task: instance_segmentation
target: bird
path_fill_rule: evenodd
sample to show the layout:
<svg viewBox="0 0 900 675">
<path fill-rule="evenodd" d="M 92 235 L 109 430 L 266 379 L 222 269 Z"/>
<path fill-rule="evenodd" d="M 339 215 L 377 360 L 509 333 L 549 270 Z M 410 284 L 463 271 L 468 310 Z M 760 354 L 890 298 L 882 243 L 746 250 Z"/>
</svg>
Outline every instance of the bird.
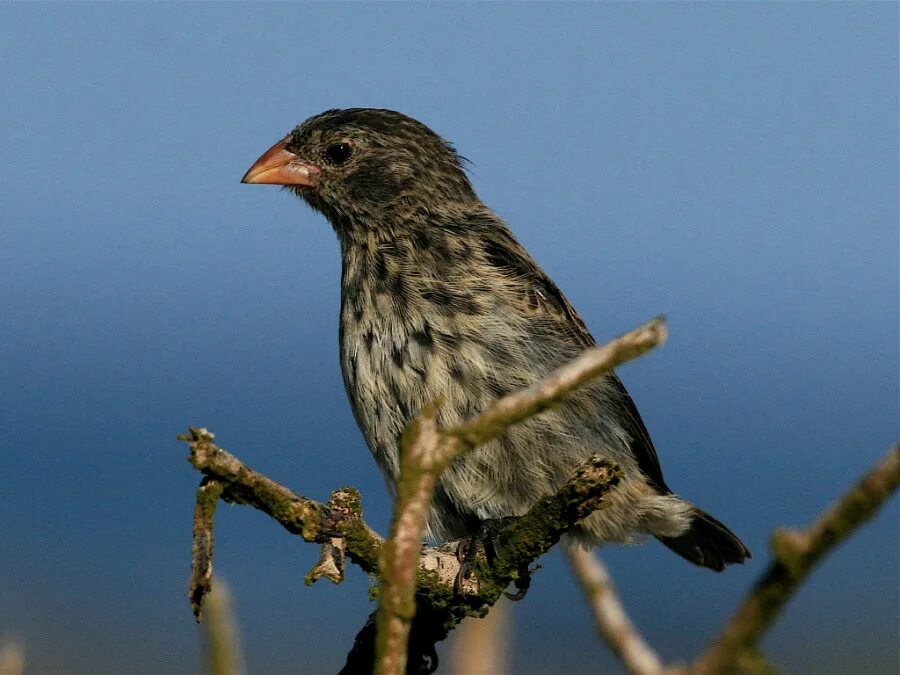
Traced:
<svg viewBox="0 0 900 675">
<path fill-rule="evenodd" d="M 330 109 L 307 119 L 267 150 L 243 176 L 242 183 L 282 185 L 328 219 L 339 240 L 342 260 L 339 346 L 341 373 L 355 418 L 392 494 L 400 473 L 400 438 L 408 424 L 431 402 L 441 400 L 437 423 L 448 428 L 478 413 L 498 397 L 530 386 L 597 343 L 568 299 L 514 236 L 508 225 L 479 199 L 466 172 L 466 162 L 453 145 L 423 123 L 387 108 Z M 652 535 L 677 554 L 696 565 L 719 571 L 752 555 L 739 538 L 721 522 L 672 491 L 664 479 L 657 452 L 635 404 L 617 375 L 611 372 L 571 394 L 564 403 L 509 428 L 496 439 L 458 458 L 441 474 L 428 515 L 426 534 L 433 540 L 449 541 L 473 536 L 486 523 L 525 513 L 538 499 L 557 492 L 586 459 L 596 453 L 616 463 L 623 473 L 617 488 L 606 496 L 607 507 L 583 518 L 570 534 L 586 548 L 609 543 L 633 543 Z"/>
</svg>

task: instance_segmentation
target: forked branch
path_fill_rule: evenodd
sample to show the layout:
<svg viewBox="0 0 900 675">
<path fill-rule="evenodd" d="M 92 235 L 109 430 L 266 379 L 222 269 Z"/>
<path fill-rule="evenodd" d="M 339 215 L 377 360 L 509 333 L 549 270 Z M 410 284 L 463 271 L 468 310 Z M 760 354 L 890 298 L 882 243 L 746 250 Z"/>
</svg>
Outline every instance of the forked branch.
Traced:
<svg viewBox="0 0 900 675">
<path fill-rule="evenodd" d="M 428 511 L 441 472 L 453 461 L 468 451 L 495 438 L 511 426 L 563 401 L 569 393 L 627 361 L 635 358 L 664 342 L 667 332 L 662 319 L 657 318 L 599 347 L 589 349 L 569 363 L 555 370 L 530 388 L 501 397 L 480 414 L 451 429 L 441 430 L 436 421 L 440 401 L 426 408 L 408 428 L 402 440 L 400 475 L 390 535 L 383 550 L 381 570 L 381 599 L 376 621 L 376 675 L 401 675 L 406 672 L 407 644 L 415 610 L 415 578 Z"/>
<path fill-rule="evenodd" d="M 423 411 L 404 434 L 401 475 L 390 538 L 385 541 L 363 522 L 359 494 L 350 487 L 334 492 L 327 505 L 297 494 L 257 472 L 214 443 L 214 435 L 203 428 L 192 428 L 178 439 L 190 443 L 190 462 L 205 475 L 198 492 L 194 528 L 194 553 L 190 596 L 197 617 L 212 580 L 213 517 L 216 500 L 252 505 L 272 517 L 292 533 L 323 546 L 321 558 L 306 579 L 310 583 L 324 576 L 338 583 L 343 576 L 344 555 L 366 572 L 381 578 L 377 660 L 372 620 L 360 633 L 344 672 L 375 668 L 378 673 L 398 673 L 433 668 L 434 645 L 467 616 L 482 616 L 513 581 L 526 586 L 529 566 L 577 522 L 601 506 L 604 494 L 618 483 L 619 469 L 597 455 L 588 459 L 558 493 L 540 500 L 522 517 L 505 519 L 496 534 L 490 561 L 483 554 L 470 560 L 466 584 L 457 585 L 461 565 L 453 544 L 423 550 L 421 542 L 430 501 L 441 471 L 461 454 L 496 437 L 508 427 L 563 401 L 571 391 L 664 342 L 667 333 L 662 319 L 656 319 L 602 346 L 589 350 L 532 387 L 497 400 L 481 414 L 452 429 L 439 429 L 436 424 L 438 402 Z M 406 647 L 416 612 L 421 620 L 415 647 Z M 407 663 L 407 653 L 413 654 L 415 663 Z"/>
</svg>

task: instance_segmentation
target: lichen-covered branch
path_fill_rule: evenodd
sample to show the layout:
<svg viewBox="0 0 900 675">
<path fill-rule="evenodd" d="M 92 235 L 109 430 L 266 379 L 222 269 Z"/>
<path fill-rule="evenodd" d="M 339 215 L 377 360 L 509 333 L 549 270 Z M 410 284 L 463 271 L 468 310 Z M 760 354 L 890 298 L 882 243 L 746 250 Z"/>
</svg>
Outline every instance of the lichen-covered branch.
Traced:
<svg viewBox="0 0 900 675">
<path fill-rule="evenodd" d="M 428 507 L 441 471 L 461 454 L 499 435 L 509 426 L 562 401 L 575 388 L 662 342 L 667 334 L 659 318 L 601 347 L 592 349 L 531 388 L 497 400 L 480 415 L 450 429 L 437 428 L 437 403 L 424 411 L 409 428 L 402 441 L 402 469 L 391 536 L 386 542 L 363 521 L 359 493 L 351 487 L 334 491 L 327 505 L 297 494 L 257 472 L 215 444 L 213 434 L 197 427 L 178 437 L 191 445 L 190 461 L 204 476 L 197 493 L 190 597 L 198 619 L 203 599 L 212 584 L 213 514 L 218 500 L 251 505 L 272 517 L 290 532 L 323 546 L 320 558 L 307 577 L 307 584 L 325 576 L 337 584 L 343 578 L 345 557 L 369 574 L 381 577 L 379 617 L 373 613 L 359 634 L 341 673 L 377 672 L 381 673 L 432 672 L 436 666 L 435 645 L 466 617 L 483 616 L 512 582 L 527 589 L 530 566 L 576 523 L 602 505 L 603 496 L 618 483 L 619 469 L 596 455 L 588 459 L 558 493 L 537 501 L 526 514 L 494 524 L 490 556 L 483 550 L 467 561 L 463 576 L 455 542 L 425 549 L 421 543 Z M 894 447 L 870 473 L 804 532 L 780 530 L 772 537 L 775 560 L 711 648 L 690 666 L 667 669 L 633 629 L 611 589 L 608 577 L 589 552 L 569 552 L 576 572 L 585 586 L 599 629 L 632 674 L 677 673 L 699 675 L 732 672 L 766 672 L 767 664 L 755 646 L 818 561 L 876 512 L 900 484 L 900 448 Z M 376 624 L 380 655 L 376 660 Z"/>
<path fill-rule="evenodd" d="M 439 429 L 436 421 L 440 400 L 421 413 L 407 429 L 402 442 L 400 474 L 390 535 L 382 552 L 380 605 L 376 617 L 376 675 L 401 675 L 406 672 L 407 642 L 415 611 L 416 572 L 421 552 L 421 542 L 432 497 L 441 472 L 462 454 L 496 437 L 512 425 L 561 402 L 573 390 L 662 343 L 667 334 L 663 319 L 657 318 L 599 347 L 590 349 L 569 363 L 555 370 L 532 387 L 500 398 L 478 415 L 451 429 Z"/>
<path fill-rule="evenodd" d="M 784 607 L 819 561 L 878 511 L 900 484 L 900 446 L 894 446 L 878 464 L 872 469 L 849 491 L 830 507 L 804 533 L 781 528 L 773 534 L 772 547 L 775 558 L 769 568 L 747 597 L 711 647 L 686 671 L 693 675 L 711 675 L 730 672 L 743 653 L 755 647 L 761 637 L 772 625 Z"/>
<path fill-rule="evenodd" d="M 297 494 L 254 470 L 214 443 L 214 435 L 205 428 L 192 428 L 177 438 L 188 443 L 190 448 L 189 462 L 205 475 L 198 490 L 195 511 L 190 598 L 195 615 L 199 618 L 204 596 L 209 591 L 212 571 L 212 519 L 217 499 L 252 506 L 272 517 L 291 533 L 301 536 L 305 541 L 321 543 L 325 546 L 334 545 L 334 539 L 340 539 L 339 553 L 330 558 L 343 564 L 344 554 L 368 574 L 376 574 L 378 570 L 378 555 L 384 540 L 362 521 L 360 496 L 354 488 L 343 488 L 334 492 L 327 505 Z M 324 575 L 338 581 L 343 569 L 330 573 L 322 560 L 309 574 L 309 583 Z"/>
<path fill-rule="evenodd" d="M 619 658 L 631 675 L 659 675 L 665 672 L 664 666 L 655 652 L 643 639 L 629 619 L 616 593 L 610 576 L 604 565 L 593 553 L 578 546 L 565 546 L 565 551 L 573 571 L 585 594 L 599 635 Z"/>
<path fill-rule="evenodd" d="M 292 533 L 323 546 L 323 555 L 306 579 L 308 583 L 324 575 L 337 583 L 343 576 L 343 554 L 365 572 L 377 576 L 379 554 L 385 542 L 363 521 L 359 495 L 352 487 L 334 491 L 327 505 L 301 496 L 244 465 L 237 457 L 215 445 L 212 432 L 194 427 L 179 438 L 189 443 L 191 463 L 205 475 L 197 492 L 190 598 L 197 616 L 212 582 L 213 513 L 217 499 L 250 505 L 271 516 Z M 556 494 L 538 501 L 524 516 L 508 519 L 498 530 L 492 559 L 476 559 L 472 577 L 475 581 L 466 594 L 458 594 L 453 583 L 461 569 L 454 543 L 425 549 L 414 570 L 417 593 L 415 603 L 427 629 L 413 630 L 418 636 L 416 654 L 430 659 L 436 642 L 443 639 L 465 616 L 482 616 L 510 583 L 519 580 L 535 559 L 547 552 L 574 523 L 602 505 L 602 496 L 618 482 L 618 468 L 595 455 L 575 471 L 571 480 Z M 370 673 L 374 662 L 374 621 L 351 658 L 364 660 Z M 354 665 L 345 672 L 358 672 Z M 415 545 L 421 551 L 421 536 Z"/>
<path fill-rule="evenodd" d="M 511 583 L 526 583 L 529 566 L 557 543 L 562 535 L 581 519 L 602 506 L 603 496 L 618 483 L 620 472 L 616 466 L 597 456 L 593 456 L 576 470 L 568 483 L 557 493 L 539 500 L 523 516 L 505 519 L 496 532 L 492 544 L 492 555 L 480 555 L 473 561 L 470 580 L 463 592 L 454 583 L 460 569 L 455 542 L 425 549 L 416 571 L 415 616 L 409 628 L 407 673 L 432 672 L 436 666 L 435 644 L 440 641 L 465 618 L 484 616 Z M 342 672 L 346 675 L 372 671 L 375 663 L 375 621 L 373 616 L 359 633 Z"/>
<path fill-rule="evenodd" d="M 343 578 L 344 555 L 368 573 L 381 576 L 380 603 L 377 621 L 368 623 L 348 661 L 348 667 L 355 653 L 380 673 L 401 673 L 406 670 L 407 644 L 417 608 L 425 613 L 427 631 L 420 630 L 420 654 L 431 656 L 435 644 L 464 617 L 483 615 L 512 581 L 527 588 L 528 566 L 555 544 L 566 530 L 601 505 L 602 495 L 618 482 L 618 468 L 597 457 L 590 458 L 560 492 L 539 501 L 522 517 L 508 519 L 496 533 L 495 554 L 489 562 L 484 555 L 471 559 L 464 592 L 458 594 L 455 582 L 461 568 L 453 545 L 423 550 L 421 543 L 430 502 L 441 471 L 460 454 L 499 435 L 511 425 L 562 401 L 575 388 L 662 343 L 667 331 L 659 318 L 601 347 L 589 350 L 530 389 L 503 397 L 478 416 L 453 429 L 439 430 L 436 424 L 438 402 L 421 413 L 404 435 L 401 474 L 390 537 L 386 543 L 362 519 L 358 493 L 348 488 L 335 492 L 327 505 L 299 495 L 250 468 L 214 443 L 214 436 L 204 428 L 192 428 L 178 439 L 189 442 L 191 464 L 205 475 L 198 492 L 194 531 L 193 566 L 190 595 L 198 619 L 204 596 L 210 589 L 212 574 L 213 515 L 217 499 L 250 505 L 271 516 L 290 532 L 323 546 L 320 559 L 307 576 L 307 584 L 325 576 L 337 583 Z M 378 626 L 378 660 L 372 635 Z"/>
</svg>

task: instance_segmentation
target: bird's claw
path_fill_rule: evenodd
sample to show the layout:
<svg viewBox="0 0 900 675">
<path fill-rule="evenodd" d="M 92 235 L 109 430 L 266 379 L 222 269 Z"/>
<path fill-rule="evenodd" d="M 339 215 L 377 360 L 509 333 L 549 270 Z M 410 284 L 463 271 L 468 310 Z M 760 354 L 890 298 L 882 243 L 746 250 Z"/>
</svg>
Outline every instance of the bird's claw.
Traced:
<svg viewBox="0 0 900 675">
<path fill-rule="evenodd" d="M 478 581 L 474 574 L 476 564 L 479 559 L 484 560 L 491 564 L 497 557 L 499 534 L 505 524 L 504 519 L 492 519 L 482 521 L 477 532 L 459 541 L 456 550 L 456 556 L 461 565 L 454 584 L 456 592 L 465 595 L 478 594 Z"/>
<path fill-rule="evenodd" d="M 460 595 L 473 595 L 478 593 L 478 582 L 474 575 L 474 569 L 476 561 L 479 556 L 486 557 L 486 553 L 484 544 L 479 532 L 457 542 L 456 558 L 460 563 L 460 568 L 454 582 L 454 591 Z"/>
<path fill-rule="evenodd" d="M 515 593 L 511 593 L 504 591 L 504 594 L 510 601 L 517 602 L 525 598 L 531 584 L 532 574 L 542 567 L 538 565 L 530 569 L 526 566 L 521 570 L 519 575 L 514 582 L 517 589 Z"/>
</svg>

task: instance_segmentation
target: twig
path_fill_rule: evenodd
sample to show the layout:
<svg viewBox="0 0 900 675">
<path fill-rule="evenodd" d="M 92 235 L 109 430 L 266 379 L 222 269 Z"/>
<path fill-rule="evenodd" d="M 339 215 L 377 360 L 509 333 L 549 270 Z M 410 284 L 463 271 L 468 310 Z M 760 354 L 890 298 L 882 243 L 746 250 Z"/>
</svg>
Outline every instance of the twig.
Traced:
<svg viewBox="0 0 900 675">
<path fill-rule="evenodd" d="M 529 388 L 500 398 L 486 408 L 483 412 L 455 428 L 447 430 L 447 435 L 456 436 L 470 445 L 484 444 L 512 425 L 560 403 L 569 393 L 588 382 L 628 361 L 632 360 L 664 343 L 667 337 L 667 331 L 663 317 L 658 317 L 599 347 L 590 348 L 572 361 L 556 369 L 541 381 Z"/>
<path fill-rule="evenodd" d="M 498 436 L 514 424 L 562 402 L 568 394 L 580 386 L 664 342 L 667 334 L 663 319 L 657 318 L 599 347 L 590 349 L 571 362 L 557 369 L 532 387 L 500 398 L 480 414 L 454 428 L 440 431 L 436 421 L 440 400 L 423 410 L 405 432 L 402 440 L 400 475 L 390 535 L 383 549 L 381 564 L 381 582 L 380 603 L 376 618 L 377 635 L 375 673 L 379 675 L 401 675 L 406 672 L 407 645 L 415 611 L 416 575 L 427 514 L 440 473 L 463 453 Z"/>
<path fill-rule="evenodd" d="M 437 431 L 437 406 L 430 406 L 411 424 L 402 441 L 401 468 L 390 535 L 382 549 L 380 599 L 379 608 L 376 614 L 376 675 L 401 675 L 406 672 L 409 633 L 415 613 L 415 598 L 416 577 L 427 513 L 439 473 L 451 451 L 450 442 Z"/>
<path fill-rule="evenodd" d="M 434 646 L 465 617 L 484 616 L 510 583 L 526 574 L 531 563 L 548 550 L 579 520 L 601 506 L 604 494 L 618 482 L 619 468 L 595 456 L 588 460 L 560 492 L 538 501 L 524 516 L 505 519 L 494 543 L 494 559 L 476 558 L 472 568 L 475 583 L 460 593 L 453 583 L 461 567 L 452 543 L 422 550 L 420 543 L 429 501 L 440 472 L 460 454 L 499 435 L 512 424 L 562 401 L 572 389 L 662 342 L 667 334 L 661 320 L 656 320 L 602 347 L 592 349 L 530 389 L 500 399 L 478 416 L 448 431 L 436 428 L 436 408 L 426 410 L 404 437 L 402 459 L 406 468 L 398 490 L 405 498 L 395 514 L 395 543 L 385 555 L 389 594 L 381 593 L 398 629 L 382 638 L 386 650 L 401 655 L 408 639 L 408 672 L 430 672 L 437 666 Z M 674 673 L 706 675 L 744 669 L 769 672 L 755 645 L 815 565 L 825 555 L 875 513 L 900 483 L 900 447 L 895 447 L 866 477 L 804 532 L 780 530 L 773 535 L 774 562 L 710 649 L 689 667 L 666 670 L 634 631 L 608 587 L 608 579 L 585 566 L 584 572 L 612 643 L 631 673 Z M 322 556 L 307 578 L 308 583 L 324 575 L 337 583 L 343 578 L 344 554 L 368 574 L 377 575 L 385 541 L 363 521 L 358 491 L 348 487 L 334 492 L 327 505 L 299 495 L 256 472 L 213 443 L 213 435 L 204 429 L 193 428 L 179 438 L 190 443 L 192 464 L 205 475 L 197 496 L 191 599 L 196 613 L 210 585 L 212 566 L 212 518 L 217 499 L 250 505 L 270 515 L 289 531 L 324 546 Z M 371 672 L 375 663 L 375 616 L 374 612 L 358 635 L 342 673 Z M 385 672 L 402 673 L 404 657 L 387 659 Z"/>
<path fill-rule="evenodd" d="M 497 559 L 490 564 L 476 560 L 474 575 L 476 582 L 470 593 L 450 603 L 448 597 L 459 564 L 453 551 L 445 547 L 430 549 L 421 561 L 421 541 L 430 501 L 440 472 L 460 454 L 499 435 L 511 425 L 562 401 L 576 387 L 663 342 L 667 331 L 659 318 L 601 347 L 589 350 L 530 389 L 500 399 L 477 417 L 447 432 L 436 429 L 436 406 L 424 411 L 404 435 L 401 478 L 389 546 L 362 521 L 358 493 L 347 488 L 342 508 L 300 496 L 251 469 L 213 442 L 214 436 L 205 429 L 192 428 L 179 438 L 191 444 L 190 462 L 207 477 L 198 492 L 191 597 L 197 615 L 210 584 L 212 564 L 212 516 L 216 499 L 251 505 L 279 521 L 290 532 L 323 545 L 322 557 L 307 577 L 308 584 L 323 576 L 339 582 L 343 573 L 343 553 L 370 575 L 381 571 L 382 583 L 378 622 L 379 646 L 378 673 L 402 673 L 405 669 L 407 643 L 417 604 L 429 608 L 439 619 L 422 642 L 426 651 L 464 616 L 483 614 L 509 583 L 520 577 L 534 559 L 548 550 L 571 525 L 600 506 L 602 495 L 618 481 L 618 469 L 594 456 L 559 494 L 540 500 L 523 518 L 513 520 L 498 534 Z M 415 600 L 416 585 L 432 584 L 432 591 Z M 367 644 L 364 640 L 358 652 L 365 655 Z"/>
<path fill-rule="evenodd" d="M 307 583 L 325 575 L 337 582 L 343 575 L 343 553 L 368 574 L 377 574 L 377 559 L 384 541 L 363 521 L 359 493 L 351 487 L 334 491 L 327 505 L 302 497 L 247 467 L 233 455 L 215 445 L 212 433 L 204 429 L 193 428 L 179 438 L 190 443 L 192 464 L 205 474 L 198 492 L 195 514 L 191 591 L 192 607 L 198 611 L 209 588 L 212 574 L 212 515 L 216 496 L 226 501 L 250 505 L 269 515 L 290 531 L 309 541 L 323 544 L 323 550 L 336 543 L 341 549 L 327 551 L 328 562 L 319 561 L 307 577 Z M 479 584 L 473 595 L 454 597 L 454 581 L 460 569 L 453 542 L 425 550 L 416 573 L 416 582 L 420 589 L 420 606 L 435 606 L 435 631 L 428 632 L 433 644 L 465 616 L 478 616 L 499 597 L 503 589 L 519 576 L 519 571 L 552 547 L 572 524 L 600 506 L 602 496 L 618 482 L 618 468 L 597 457 L 591 457 L 574 474 L 572 479 L 556 494 L 540 500 L 523 516 L 509 519 L 497 535 L 496 558 L 489 563 L 482 561 L 477 568 Z M 368 662 L 370 672 L 374 657 L 374 643 L 361 651 L 371 647 Z M 331 565 L 339 568 L 328 574 L 323 568 Z"/>
<path fill-rule="evenodd" d="M 197 491 L 193 525 L 192 560 L 192 570 L 189 588 L 189 597 L 195 618 L 199 621 L 201 617 L 204 598 L 211 589 L 214 536 L 213 531 L 213 521 L 215 509 L 223 490 L 222 482 L 207 476 L 202 481 Z"/>
<path fill-rule="evenodd" d="M 456 675 L 508 675 L 511 667 L 509 649 L 510 617 L 510 602 L 501 599 L 491 610 L 486 617 L 480 619 L 472 618 L 463 621 L 455 636 L 451 649 L 452 672 Z"/>
<path fill-rule="evenodd" d="M 664 672 L 664 667 L 654 650 L 645 642 L 629 619 L 616 593 L 610 576 L 606 568 L 594 554 L 576 545 L 569 545 L 564 547 L 567 556 L 575 575 L 587 597 L 590 609 L 599 635 L 619 658 L 631 675 L 658 675 Z"/>
<path fill-rule="evenodd" d="M 894 446 L 879 463 L 848 492 L 822 514 L 805 533 L 784 529 L 777 530 L 772 537 L 772 547 L 775 559 L 766 573 L 753 589 L 711 647 L 688 668 L 690 675 L 710 675 L 729 672 L 744 651 L 754 648 L 762 635 L 771 627 L 783 608 L 822 557 L 839 544 L 876 513 L 900 484 L 900 446 Z"/>
<path fill-rule="evenodd" d="M 5 639 L 0 642 L 0 675 L 23 675 L 25 664 L 25 652 L 23 644 L 18 639 Z"/>
<path fill-rule="evenodd" d="M 219 578 L 207 598 L 204 624 L 207 638 L 206 655 L 209 675 L 241 675 L 244 671 L 238 630 L 231 601 L 231 596 L 228 586 Z"/>
</svg>

